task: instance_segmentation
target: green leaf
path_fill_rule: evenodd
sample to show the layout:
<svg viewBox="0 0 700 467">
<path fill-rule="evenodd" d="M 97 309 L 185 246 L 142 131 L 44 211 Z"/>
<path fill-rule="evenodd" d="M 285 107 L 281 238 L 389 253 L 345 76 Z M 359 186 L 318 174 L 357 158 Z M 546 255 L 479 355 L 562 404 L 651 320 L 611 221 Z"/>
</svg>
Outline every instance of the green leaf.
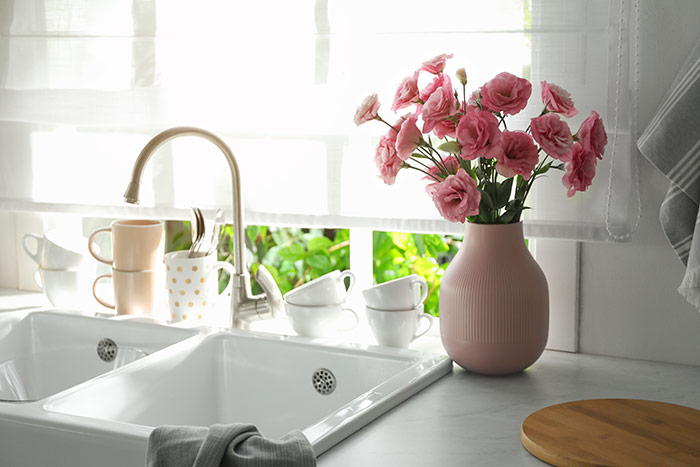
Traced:
<svg viewBox="0 0 700 467">
<path fill-rule="evenodd" d="M 485 205 L 484 206 L 490 210 L 494 210 L 495 206 L 495 203 L 493 198 L 489 192 L 487 191 L 482 191 L 481 203 L 479 203 Z"/>
<path fill-rule="evenodd" d="M 512 189 L 513 182 L 513 178 L 509 178 L 500 184 L 500 186 L 498 189 L 498 193 L 495 206 L 495 209 L 499 209 L 505 207 L 509 201 Z"/>
<path fill-rule="evenodd" d="M 314 272 L 318 272 L 320 276 L 321 275 L 331 271 L 333 268 L 333 266 L 329 256 L 324 250 L 316 250 L 309 253 L 305 260 L 306 263 L 313 268 Z"/>
<path fill-rule="evenodd" d="M 440 144 L 438 147 L 439 150 L 452 154 L 456 154 L 460 152 L 461 152 L 461 147 L 458 142 L 454 141 L 451 141 Z"/>
<path fill-rule="evenodd" d="M 258 236 L 260 230 L 258 226 L 253 225 L 249 225 L 246 229 L 246 233 L 250 243 L 254 245 Z"/>
<path fill-rule="evenodd" d="M 334 243 L 330 239 L 324 236 L 312 238 L 308 241 L 307 247 L 309 251 L 318 250 L 325 250 L 330 247 Z"/>
<path fill-rule="evenodd" d="M 304 259 L 305 253 L 303 246 L 297 243 L 293 243 L 283 247 L 279 251 L 279 256 L 286 260 L 291 261 L 295 261 L 299 260 Z"/>
</svg>

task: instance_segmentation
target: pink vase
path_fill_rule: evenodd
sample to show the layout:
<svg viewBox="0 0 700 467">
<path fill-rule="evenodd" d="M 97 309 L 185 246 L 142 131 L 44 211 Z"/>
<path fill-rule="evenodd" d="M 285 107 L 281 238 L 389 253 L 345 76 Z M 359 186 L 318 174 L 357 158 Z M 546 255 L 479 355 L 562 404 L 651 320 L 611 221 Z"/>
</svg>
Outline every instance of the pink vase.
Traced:
<svg viewBox="0 0 700 467">
<path fill-rule="evenodd" d="M 485 375 L 501 375 L 519 372 L 533 364 L 542 354 L 548 337 L 549 317 L 549 299 L 547 282 L 543 272 L 528 250 L 524 240 L 522 222 L 511 224 L 466 224 L 464 243 L 448 267 L 442 279 L 439 300 L 440 323 L 442 343 L 451 359 L 465 369 Z"/>
</svg>

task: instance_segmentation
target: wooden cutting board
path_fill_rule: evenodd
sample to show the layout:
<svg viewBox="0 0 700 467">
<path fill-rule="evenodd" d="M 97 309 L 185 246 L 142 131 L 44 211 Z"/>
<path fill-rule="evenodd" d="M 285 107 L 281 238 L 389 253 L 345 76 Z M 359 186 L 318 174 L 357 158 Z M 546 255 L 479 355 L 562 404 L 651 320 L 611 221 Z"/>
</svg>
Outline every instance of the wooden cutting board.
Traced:
<svg viewBox="0 0 700 467">
<path fill-rule="evenodd" d="M 521 441 L 525 448 L 537 458 L 553 465 L 562 467 L 589 466 L 700 466 L 700 410 L 672 404 L 652 401 L 628 399 L 597 399 L 569 402 L 544 408 L 533 413 L 524 420 L 521 429 Z M 690 392 L 698 388 L 687 388 Z"/>
</svg>

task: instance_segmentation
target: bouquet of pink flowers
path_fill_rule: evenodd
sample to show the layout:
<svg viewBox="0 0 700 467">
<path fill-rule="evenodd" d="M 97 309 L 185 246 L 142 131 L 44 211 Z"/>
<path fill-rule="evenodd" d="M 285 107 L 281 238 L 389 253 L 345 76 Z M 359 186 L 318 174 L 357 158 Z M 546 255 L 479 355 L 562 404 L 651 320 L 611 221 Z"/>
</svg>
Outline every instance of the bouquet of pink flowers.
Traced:
<svg viewBox="0 0 700 467">
<path fill-rule="evenodd" d="M 414 111 L 402 116 L 392 125 L 378 115 L 380 104 L 376 94 L 368 96 L 357 110 L 354 119 L 357 126 L 374 119 L 389 125 L 389 132 L 380 139 L 374 157 L 382 180 L 389 185 L 393 184 L 399 171 L 404 168 L 422 171 L 429 182 L 426 189 L 442 217 L 453 222 L 470 222 L 488 224 L 505 224 L 519 221 L 526 199 L 534 181 L 552 169 L 564 171 L 562 181 L 570 197 L 591 185 L 598 159 L 602 158 L 608 139 L 602 120 L 594 110 L 574 135 L 563 117 L 569 118 L 578 114 L 569 92 L 552 83 L 541 81 L 541 94 L 544 107 L 540 114 L 533 118 L 525 131 L 508 129 L 506 118 L 525 109 L 533 88 L 529 81 L 504 71 L 466 97 L 467 76 L 463 68 L 455 72 L 461 87 L 461 94 L 453 88 L 449 76 L 443 72 L 449 55 L 442 54 L 423 63 L 421 68 L 403 80 L 396 90 L 392 107 L 393 112 L 414 106 Z M 420 72 L 434 74 L 432 81 L 422 89 L 417 86 Z"/>
</svg>

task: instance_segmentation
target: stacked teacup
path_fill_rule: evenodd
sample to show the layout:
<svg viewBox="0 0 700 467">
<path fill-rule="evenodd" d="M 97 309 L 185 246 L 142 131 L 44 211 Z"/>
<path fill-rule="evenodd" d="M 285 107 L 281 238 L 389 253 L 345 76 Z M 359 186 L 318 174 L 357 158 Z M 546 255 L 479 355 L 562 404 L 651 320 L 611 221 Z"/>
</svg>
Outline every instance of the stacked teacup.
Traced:
<svg viewBox="0 0 700 467">
<path fill-rule="evenodd" d="M 348 270 L 342 272 L 338 271 L 333 271 L 309 282 L 289 292 L 284 296 L 287 315 L 294 330 L 299 336 L 312 337 L 329 337 L 339 331 L 348 331 L 354 328 L 359 322 L 357 313 L 346 305 L 347 298 L 355 282 L 355 276 Z M 347 277 L 348 284 L 346 289 L 345 281 Z M 347 325 L 348 317 L 351 324 Z"/>
<path fill-rule="evenodd" d="M 89 295 L 90 266 L 88 260 L 86 239 L 81 236 L 69 234 L 58 230 L 51 230 L 42 235 L 27 233 L 22 238 L 22 245 L 27 254 L 39 265 L 34 277 L 37 284 L 43 291 L 53 306 L 64 308 L 70 308 L 80 312 L 86 312 L 86 299 Z"/>
<path fill-rule="evenodd" d="M 383 346 L 398 347 L 407 347 L 411 342 L 428 332 L 433 323 L 432 316 L 424 312 L 423 302 L 427 298 L 428 288 L 426 281 L 420 276 L 413 274 L 374 286 L 362 291 L 365 300 L 367 317 L 370 328 L 378 344 Z M 427 322 L 427 326 L 424 330 L 419 331 L 421 319 Z"/>
<path fill-rule="evenodd" d="M 100 304 L 115 311 L 117 315 L 132 315 L 160 319 L 165 319 L 162 303 L 164 299 L 165 281 L 164 266 L 164 223 L 157 220 L 136 219 L 113 221 L 109 227 L 98 229 L 92 233 L 88 241 L 89 250 L 95 259 L 112 267 L 111 274 L 99 275 L 93 283 L 93 295 Z M 95 238 L 99 233 L 111 232 L 112 259 L 105 258 L 96 251 Z M 99 296 L 96 289 L 101 280 L 111 277 L 114 293 L 114 304 Z"/>
</svg>

